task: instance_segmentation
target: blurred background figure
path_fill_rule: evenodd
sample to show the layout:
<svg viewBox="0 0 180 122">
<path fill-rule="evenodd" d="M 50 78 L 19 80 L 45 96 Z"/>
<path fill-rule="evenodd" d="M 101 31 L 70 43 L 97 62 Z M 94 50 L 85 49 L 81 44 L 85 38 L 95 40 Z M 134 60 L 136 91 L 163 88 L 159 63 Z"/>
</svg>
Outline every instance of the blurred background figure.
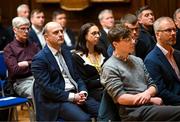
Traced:
<svg viewBox="0 0 180 122">
<path fill-rule="evenodd" d="M 7 44 L 8 42 L 8 36 L 6 32 L 6 29 L 3 27 L 2 22 L 2 12 L 0 8 L 0 51 L 2 51 Z"/>
<path fill-rule="evenodd" d="M 64 32 L 64 36 L 65 44 L 70 50 L 74 49 L 76 40 L 75 38 L 75 34 L 74 33 L 71 29 L 67 27 L 67 16 L 65 12 L 61 10 L 56 10 L 58 11 L 54 11 L 52 16 L 52 20 L 55 22 L 59 23 L 63 28 Z"/>
<path fill-rule="evenodd" d="M 136 11 L 136 15 L 138 19 L 139 27 L 140 25 L 140 30 L 138 39 L 136 52 L 137 52 L 138 57 L 139 57 L 144 60 L 144 59 L 149 52 L 153 49 L 156 43 L 155 32 L 154 34 L 153 24 L 155 20 L 154 14 L 152 10 L 151 10 L 149 6 L 144 6 L 142 7 Z"/>
<path fill-rule="evenodd" d="M 107 37 L 107 34 L 110 29 L 114 26 L 115 22 L 115 21 L 112 10 L 106 9 L 105 9 L 101 11 L 98 16 L 99 21 L 102 27 L 101 31 L 100 29 L 101 34 L 100 38 L 99 45 L 103 47 L 102 48 L 106 51 L 107 51 L 107 49 L 110 43 Z"/>
<path fill-rule="evenodd" d="M 29 19 L 30 11 L 29 6 L 26 4 L 22 4 L 18 6 L 17 9 L 17 17 L 24 17 Z M 14 33 L 13 28 L 14 27 L 10 26 L 7 28 L 8 40 L 7 38 L 8 43 L 12 41 L 13 41 L 14 37 Z"/>
<path fill-rule="evenodd" d="M 137 39 L 139 35 L 139 28 L 138 21 L 136 16 L 132 14 L 128 14 L 124 15 L 122 18 L 121 16 L 120 23 L 115 25 L 115 26 L 119 27 L 117 26 L 121 27 L 124 26 L 131 30 L 132 31 L 131 35 L 132 37 L 136 42 L 137 44 L 138 40 Z M 109 57 L 113 54 L 113 50 L 114 50 L 111 44 L 110 44 L 107 50 L 108 55 Z M 139 57 L 137 54 L 140 54 L 136 51 L 139 51 L 135 49 L 135 50 L 134 54 Z M 136 48 L 138 48 L 137 46 L 136 44 Z"/>
<path fill-rule="evenodd" d="M 44 48 L 44 47 L 46 44 L 43 34 L 43 30 L 45 21 L 45 16 L 43 11 L 39 9 L 36 9 L 32 10 L 30 19 L 31 23 L 31 27 L 29 33 L 29 40 L 33 42 L 36 42 L 38 45 L 40 49 Z"/>
<path fill-rule="evenodd" d="M 173 47 L 178 50 L 180 50 L 180 8 L 178 8 L 174 13 L 173 17 L 176 27 L 176 43 Z"/>
<path fill-rule="evenodd" d="M 28 5 L 26 4 L 22 4 L 18 6 L 17 9 L 17 16 L 20 17 L 24 17 L 29 18 L 30 10 Z"/>
</svg>

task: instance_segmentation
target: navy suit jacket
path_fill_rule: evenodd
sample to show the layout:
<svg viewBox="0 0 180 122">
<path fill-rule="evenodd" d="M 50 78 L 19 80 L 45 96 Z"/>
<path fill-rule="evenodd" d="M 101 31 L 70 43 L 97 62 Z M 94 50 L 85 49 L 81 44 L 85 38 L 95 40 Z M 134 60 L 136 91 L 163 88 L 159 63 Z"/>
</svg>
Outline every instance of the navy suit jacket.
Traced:
<svg viewBox="0 0 180 122">
<path fill-rule="evenodd" d="M 37 45 L 38 45 L 41 50 L 42 48 L 42 46 L 39 39 L 37 35 L 31 26 L 29 33 L 29 40 L 33 42 L 37 43 Z"/>
<path fill-rule="evenodd" d="M 59 111 L 61 106 L 61 103 L 65 102 L 69 102 L 68 101 L 69 92 L 65 91 L 65 82 L 58 65 L 55 58 L 50 50 L 47 45 L 34 57 L 34 58 L 32 62 L 32 72 L 35 79 L 34 87 L 33 88 L 35 101 L 36 107 L 36 114 L 37 121 L 57 121 L 59 115 Z M 68 49 L 66 49 L 62 48 L 62 54 L 68 67 L 70 73 L 72 77 L 77 83 L 78 87 L 78 91 L 87 91 L 85 85 L 77 73 L 76 69 L 73 64 L 71 54 Z"/>
<path fill-rule="evenodd" d="M 180 50 L 180 28 L 177 28 L 176 33 L 176 43 L 173 47 L 178 50 Z"/>
<path fill-rule="evenodd" d="M 102 47 L 104 51 L 107 51 L 108 47 L 110 43 L 108 39 L 107 34 L 104 30 L 105 29 L 101 29 L 100 32 L 101 34 L 100 39 L 98 45 Z"/>
<path fill-rule="evenodd" d="M 75 48 L 75 45 L 76 41 L 74 32 L 70 29 L 68 28 L 66 28 L 66 32 L 70 39 L 71 41 L 72 45 L 73 46 L 69 47 L 67 45 L 68 49 L 70 49 L 70 50 Z M 65 43 L 65 42 L 64 41 L 64 43 Z"/>
<path fill-rule="evenodd" d="M 150 75 L 155 82 L 158 88 L 158 96 L 162 98 L 164 103 L 168 105 L 175 105 L 180 104 L 180 81 L 177 76 L 171 65 L 168 61 L 167 59 L 160 49 L 156 46 L 155 46 L 153 50 L 147 55 L 144 62 Z M 175 60 L 177 65 L 178 65 L 178 69 L 180 70 L 180 52 L 176 50 L 175 50 L 173 55 L 174 55 Z"/>
<path fill-rule="evenodd" d="M 155 36 L 154 31 L 147 30 L 141 25 L 140 26 L 140 30 L 139 35 L 137 41 L 138 39 L 136 46 L 136 56 L 142 58 L 140 59 L 144 60 L 147 54 L 153 49 L 156 44 L 156 40 Z M 153 28 L 151 29 L 153 30 Z"/>
</svg>

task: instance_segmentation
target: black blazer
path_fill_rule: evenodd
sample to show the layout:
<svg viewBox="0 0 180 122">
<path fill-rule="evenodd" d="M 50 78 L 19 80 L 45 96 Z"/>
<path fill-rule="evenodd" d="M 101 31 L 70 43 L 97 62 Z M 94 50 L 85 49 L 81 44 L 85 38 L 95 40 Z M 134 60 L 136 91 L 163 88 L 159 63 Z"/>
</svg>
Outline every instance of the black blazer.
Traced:
<svg viewBox="0 0 180 122">
<path fill-rule="evenodd" d="M 69 47 L 66 45 L 70 50 L 74 49 L 75 47 L 75 45 L 76 41 L 74 32 L 69 28 L 66 28 L 66 32 L 69 37 L 71 41 L 72 45 L 73 46 Z"/>
<path fill-rule="evenodd" d="M 100 32 L 101 34 L 98 45 L 99 45 L 104 49 L 102 50 L 107 51 L 108 47 L 110 43 L 108 38 L 107 35 L 107 33 L 103 30 L 105 29 L 101 29 Z"/>
<path fill-rule="evenodd" d="M 153 29 L 151 30 L 153 31 L 149 31 L 147 30 L 142 26 L 140 26 L 140 31 L 138 39 L 137 39 L 138 41 L 136 45 L 136 56 L 141 58 L 143 61 L 144 59 L 149 52 L 153 49 L 156 44 L 156 40 L 155 35 Z"/>
<path fill-rule="evenodd" d="M 41 50 L 42 48 L 42 47 L 39 39 L 37 35 L 31 26 L 29 33 L 29 40 L 33 42 L 37 43 L 37 45 L 38 45 Z"/>
<path fill-rule="evenodd" d="M 173 47 L 178 50 L 180 50 L 180 29 L 178 28 L 177 27 L 176 34 L 176 43 Z"/>
</svg>

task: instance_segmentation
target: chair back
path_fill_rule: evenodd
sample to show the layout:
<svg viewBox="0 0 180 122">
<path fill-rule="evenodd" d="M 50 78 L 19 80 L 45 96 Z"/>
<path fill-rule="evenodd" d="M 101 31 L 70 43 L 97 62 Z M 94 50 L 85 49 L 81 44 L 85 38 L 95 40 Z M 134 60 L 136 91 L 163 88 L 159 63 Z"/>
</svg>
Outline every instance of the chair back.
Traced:
<svg viewBox="0 0 180 122">
<path fill-rule="evenodd" d="M 119 121 L 121 120 L 119 115 L 118 112 L 118 108 L 116 104 L 114 103 L 112 99 L 109 95 L 105 89 L 103 92 L 103 94 L 100 105 L 99 110 L 98 117 L 98 121 L 103 122 L 115 121 Z"/>
<path fill-rule="evenodd" d="M 4 80 L 7 76 L 7 67 L 4 60 L 4 52 L 2 51 L 0 51 L 0 79 Z"/>
<path fill-rule="evenodd" d="M 4 97 L 5 97 L 4 89 L 4 85 L 6 80 L 5 80 L 7 77 L 7 67 L 4 60 L 4 54 L 3 56 L 4 52 L 2 51 L 0 51 L 0 83 L 1 91 L 0 89 L 1 93 L 1 96 Z"/>
</svg>

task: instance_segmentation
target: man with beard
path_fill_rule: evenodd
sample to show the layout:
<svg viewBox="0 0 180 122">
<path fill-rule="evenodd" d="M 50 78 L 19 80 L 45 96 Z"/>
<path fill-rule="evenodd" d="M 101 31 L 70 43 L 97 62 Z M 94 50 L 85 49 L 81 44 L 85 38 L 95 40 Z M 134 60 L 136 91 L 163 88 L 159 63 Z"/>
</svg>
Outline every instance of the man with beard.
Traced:
<svg viewBox="0 0 180 122">
<path fill-rule="evenodd" d="M 145 64 L 150 74 L 150 75 L 155 82 L 158 88 L 158 94 L 163 100 L 164 104 L 169 105 L 178 105 L 180 102 L 180 52 L 176 50 L 172 47 L 176 42 L 176 28 L 174 23 L 172 19 L 168 17 L 162 17 L 155 21 L 154 26 L 155 33 L 157 41 L 157 43 L 153 50 L 149 53 L 145 59 Z"/>
</svg>

